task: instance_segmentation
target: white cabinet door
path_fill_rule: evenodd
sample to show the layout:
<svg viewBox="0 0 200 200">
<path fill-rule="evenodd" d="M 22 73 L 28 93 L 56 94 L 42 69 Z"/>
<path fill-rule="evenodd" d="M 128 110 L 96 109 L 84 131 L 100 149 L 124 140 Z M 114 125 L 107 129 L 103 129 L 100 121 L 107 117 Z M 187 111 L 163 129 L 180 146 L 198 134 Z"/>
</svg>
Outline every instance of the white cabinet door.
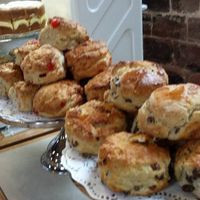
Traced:
<svg viewBox="0 0 200 200">
<path fill-rule="evenodd" d="M 102 40 L 106 41 L 113 56 L 113 63 L 122 60 L 142 60 L 143 58 L 142 30 L 142 4 L 141 0 L 72 0 L 72 18 L 79 21 L 83 25 L 87 28 L 88 32 L 93 39 Z"/>
</svg>

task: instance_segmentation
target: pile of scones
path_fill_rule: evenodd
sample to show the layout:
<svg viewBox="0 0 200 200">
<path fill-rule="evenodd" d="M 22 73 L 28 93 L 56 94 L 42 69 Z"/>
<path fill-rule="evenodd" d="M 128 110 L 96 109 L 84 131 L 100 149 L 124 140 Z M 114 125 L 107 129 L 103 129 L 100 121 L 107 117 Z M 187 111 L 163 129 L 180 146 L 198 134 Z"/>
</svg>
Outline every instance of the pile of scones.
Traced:
<svg viewBox="0 0 200 200">
<path fill-rule="evenodd" d="M 147 61 L 122 61 L 112 65 L 112 57 L 105 42 L 91 40 L 88 35 L 86 29 L 77 23 L 57 17 L 48 20 L 46 27 L 41 32 L 38 40 L 31 40 L 22 46 L 13 50 L 15 58 L 15 63 L 5 63 L 0 66 L 0 96 L 8 96 L 21 112 L 33 112 L 41 116 L 52 118 L 65 117 L 65 131 L 70 145 L 83 155 L 98 155 L 98 165 L 100 177 L 103 183 L 113 191 L 134 195 L 151 195 L 167 187 L 174 177 L 185 192 L 192 192 L 200 198 L 200 86 L 191 83 L 172 85 L 168 85 L 168 75 L 160 64 Z M 131 133 L 129 121 L 133 124 L 133 133 Z M 174 173 L 170 173 L 170 167 Z"/>
</svg>

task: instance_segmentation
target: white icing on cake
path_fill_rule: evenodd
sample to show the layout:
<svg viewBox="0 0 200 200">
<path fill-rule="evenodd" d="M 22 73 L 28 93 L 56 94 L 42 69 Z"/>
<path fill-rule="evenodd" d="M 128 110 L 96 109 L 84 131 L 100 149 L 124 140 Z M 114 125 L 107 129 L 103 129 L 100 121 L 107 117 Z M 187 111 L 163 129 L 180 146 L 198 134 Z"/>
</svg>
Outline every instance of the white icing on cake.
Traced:
<svg viewBox="0 0 200 200">
<path fill-rule="evenodd" d="M 43 6 L 44 4 L 42 2 L 38 1 L 13 1 L 15 2 L 10 2 L 6 4 L 0 4 L 0 11 L 1 9 L 4 10 L 8 10 L 21 8 L 25 9 L 32 8 L 39 8 Z"/>
</svg>

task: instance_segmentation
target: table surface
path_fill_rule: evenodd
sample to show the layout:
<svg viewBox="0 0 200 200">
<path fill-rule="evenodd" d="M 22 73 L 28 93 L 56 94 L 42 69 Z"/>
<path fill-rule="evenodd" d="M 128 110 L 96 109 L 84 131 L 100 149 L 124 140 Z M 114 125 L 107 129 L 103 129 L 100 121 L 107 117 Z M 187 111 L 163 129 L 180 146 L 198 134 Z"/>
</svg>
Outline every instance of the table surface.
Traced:
<svg viewBox="0 0 200 200">
<path fill-rule="evenodd" d="M 48 144 L 53 137 L 51 135 L 50 137 L 41 139 L 41 140 L 19 147 L 0 153 L 0 164 L 1 168 L 0 173 L 0 185 L 9 200 L 88 200 L 89 198 L 78 189 L 74 184 L 68 175 L 59 175 L 51 173 L 43 169 L 40 163 L 40 158 L 42 154 L 45 150 Z"/>
</svg>

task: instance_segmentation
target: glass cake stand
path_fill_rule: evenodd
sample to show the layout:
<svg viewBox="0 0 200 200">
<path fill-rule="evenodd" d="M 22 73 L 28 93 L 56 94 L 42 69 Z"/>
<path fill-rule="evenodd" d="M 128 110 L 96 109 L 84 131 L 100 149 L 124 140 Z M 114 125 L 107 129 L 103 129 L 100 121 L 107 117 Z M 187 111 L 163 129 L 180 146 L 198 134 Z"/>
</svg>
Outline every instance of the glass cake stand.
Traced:
<svg viewBox="0 0 200 200">
<path fill-rule="evenodd" d="M 1 97 L 0 100 L 0 121 L 5 124 L 23 128 L 61 128 L 59 134 L 51 141 L 46 150 L 41 157 L 41 163 L 46 170 L 61 174 L 66 173 L 66 171 L 62 165 L 61 162 L 61 157 L 62 151 L 65 147 L 65 141 L 66 143 L 64 127 L 62 128 L 64 124 L 64 119 L 62 118 L 48 118 L 40 117 L 33 113 L 23 113 L 18 111 L 16 107 L 9 99 Z"/>
</svg>

